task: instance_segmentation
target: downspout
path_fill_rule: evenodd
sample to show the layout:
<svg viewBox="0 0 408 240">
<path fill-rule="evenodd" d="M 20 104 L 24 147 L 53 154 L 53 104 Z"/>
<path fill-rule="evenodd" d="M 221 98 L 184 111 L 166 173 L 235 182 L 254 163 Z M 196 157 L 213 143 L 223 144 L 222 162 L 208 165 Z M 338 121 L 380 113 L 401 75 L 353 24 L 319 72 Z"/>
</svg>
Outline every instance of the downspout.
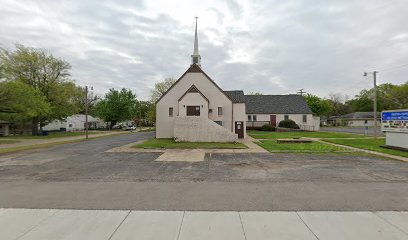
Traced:
<svg viewBox="0 0 408 240">
<path fill-rule="evenodd" d="M 234 114 L 233 116 L 234 112 L 234 105 L 232 104 L 234 104 L 231 100 L 232 105 L 232 109 L 231 124 L 231 130 L 234 134 Z"/>
</svg>

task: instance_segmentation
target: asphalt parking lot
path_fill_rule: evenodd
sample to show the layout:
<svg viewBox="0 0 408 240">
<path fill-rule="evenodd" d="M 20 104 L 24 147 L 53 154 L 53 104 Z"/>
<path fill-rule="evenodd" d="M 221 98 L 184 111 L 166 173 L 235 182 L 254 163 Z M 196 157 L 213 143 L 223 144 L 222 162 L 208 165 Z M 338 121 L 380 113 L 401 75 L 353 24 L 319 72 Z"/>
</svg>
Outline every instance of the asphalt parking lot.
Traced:
<svg viewBox="0 0 408 240">
<path fill-rule="evenodd" d="M 204 162 L 159 162 L 153 161 L 163 153 L 116 153 L 104 152 L 112 148 L 151 137 L 154 133 L 135 133 L 94 139 L 86 142 L 67 144 L 51 148 L 0 156 L 0 207 L 110 209 L 186 210 L 408 210 L 408 163 L 385 159 L 368 155 L 338 154 L 271 154 L 267 153 L 229 154 L 225 153 L 206 154 Z"/>
</svg>

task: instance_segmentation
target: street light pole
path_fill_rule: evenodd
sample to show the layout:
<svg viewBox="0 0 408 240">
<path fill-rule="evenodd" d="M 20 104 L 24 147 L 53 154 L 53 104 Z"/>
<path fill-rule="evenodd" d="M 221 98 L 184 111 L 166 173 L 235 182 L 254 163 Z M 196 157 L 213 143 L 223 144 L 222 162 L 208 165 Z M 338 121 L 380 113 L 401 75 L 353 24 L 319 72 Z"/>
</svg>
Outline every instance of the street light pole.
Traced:
<svg viewBox="0 0 408 240">
<path fill-rule="evenodd" d="M 373 102 L 374 120 L 374 138 L 377 138 L 377 129 L 378 125 L 377 120 L 377 76 L 378 72 L 377 71 L 373 71 L 373 80 L 374 84 L 373 93 Z M 365 71 L 363 76 L 367 76 L 368 75 Z"/>
<path fill-rule="evenodd" d="M 374 117 L 374 138 L 377 138 L 377 86 L 376 82 L 377 74 L 379 72 L 375 71 L 373 73 L 374 88 L 374 92 L 373 96 L 374 100 L 373 99 Z"/>
<path fill-rule="evenodd" d="M 85 131 L 86 139 L 88 139 L 88 86 L 85 86 Z"/>
</svg>

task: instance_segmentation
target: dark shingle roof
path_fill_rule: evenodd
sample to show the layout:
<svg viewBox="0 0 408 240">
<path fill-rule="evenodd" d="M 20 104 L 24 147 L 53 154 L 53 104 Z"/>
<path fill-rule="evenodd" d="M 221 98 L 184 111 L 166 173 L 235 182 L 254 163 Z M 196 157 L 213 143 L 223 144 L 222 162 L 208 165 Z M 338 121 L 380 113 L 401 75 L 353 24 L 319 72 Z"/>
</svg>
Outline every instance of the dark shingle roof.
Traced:
<svg viewBox="0 0 408 240">
<path fill-rule="evenodd" d="M 245 95 L 246 109 L 246 114 L 269 114 L 273 113 L 278 114 L 311 114 L 312 112 L 304 99 L 302 95 Z"/>
<path fill-rule="evenodd" d="M 353 113 L 346 114 L 344 115 L 331 117 L 330 119 L 373 119 L 374 117 L 374 113 L 372 112 L 355 112 Z M 380 117 L 380 113 L 379 112 L 377 116 Z"/>
<path fill-rule="evenodd" d="M 233 91 L 224 91 L 225 94 L 231 99 L 233 103 L 245 103 L 245 99 L 244 92 L 241 90 L 235 90 Z"/>
</svg>

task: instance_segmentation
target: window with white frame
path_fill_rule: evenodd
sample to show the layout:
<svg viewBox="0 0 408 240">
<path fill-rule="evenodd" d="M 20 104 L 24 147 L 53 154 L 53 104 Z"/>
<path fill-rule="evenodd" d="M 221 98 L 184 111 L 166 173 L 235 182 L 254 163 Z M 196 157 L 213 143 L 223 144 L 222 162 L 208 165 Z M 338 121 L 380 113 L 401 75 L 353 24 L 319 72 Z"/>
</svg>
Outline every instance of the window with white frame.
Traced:
<svg viewBox="0 0 408 240">
<path fill-rule="evenodd" d="M 253 121 L 257 121 L 257 115 L 253 115 L 252 118 Z"/>
<path fill-rule="evenodd" d="M 222 116 L 222 107 L 218 107 L 218 116 Z"/>
<path fill-rule="evenodd" d="M 307 123 L 307 115 L 303 115 L 303 118 L 302 116 L 303 123 Z"/>
<path fill-rule="evenodd" d="M 284 120 L 289 120 L 289 115 L 284 115 Z"/>
<path fill-rule="evenodd" d="M 173 107 L 169 107 L 169 117 L 173 117 Z"/>
<path fill-rule="evenodd" d="M 251 119 L 251 115 L 246 116 L 248 117 L 248 121 L 249 121 L 253 120 Z"/>
</svg>

